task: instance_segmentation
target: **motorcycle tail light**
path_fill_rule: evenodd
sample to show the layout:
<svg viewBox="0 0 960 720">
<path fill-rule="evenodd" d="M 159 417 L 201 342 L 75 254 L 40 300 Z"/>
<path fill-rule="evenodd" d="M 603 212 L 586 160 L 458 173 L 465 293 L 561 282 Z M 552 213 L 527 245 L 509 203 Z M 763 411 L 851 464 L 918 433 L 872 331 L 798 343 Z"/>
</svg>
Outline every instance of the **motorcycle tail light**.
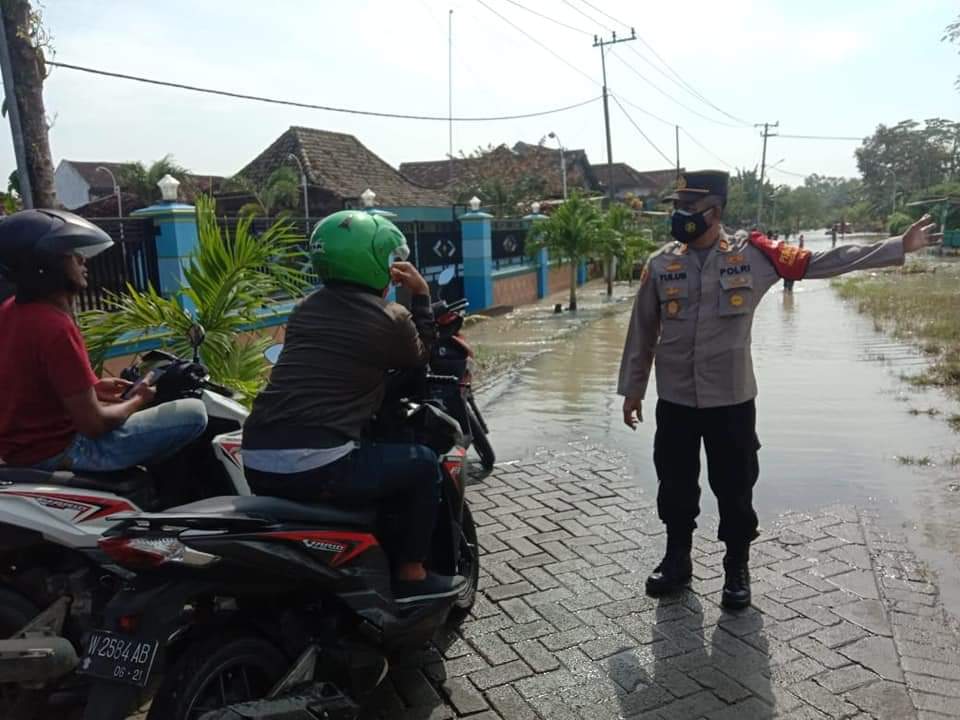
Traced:
<svg viewBox="0 0 960 720">
<path fill-rule="evenodd" d="M 140 615 L 124 615 L 119 618 L 118 622 L 120 629 L 126 633 L 131 634 L 136 632 L 138 628 L 140 619 Z"/>
<path fill-rule="evenodd" d="M 145 536 L 143 537 L 126 537 L 104 538 L 98 542 L 99 547 L 112 559 L 122 566 L 131 569 L 144 569 L 155 568 L 168 563 L 173 563 L 196 567 L 202 567 L 219 560 L 217 556 L 195 550 L 185 545 L 175 536 Z"/>
</svg>

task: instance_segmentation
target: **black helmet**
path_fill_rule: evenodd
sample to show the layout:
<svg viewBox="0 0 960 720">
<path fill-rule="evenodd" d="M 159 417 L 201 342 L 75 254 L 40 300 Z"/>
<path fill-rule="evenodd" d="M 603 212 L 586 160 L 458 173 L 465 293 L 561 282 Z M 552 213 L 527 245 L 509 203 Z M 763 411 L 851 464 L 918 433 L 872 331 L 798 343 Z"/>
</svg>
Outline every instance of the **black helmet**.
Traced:
<svg viewBox="0 0 960 720">
<path fill-rule="evenodd" d="M 19 211 L 0 222 L 0 275 L 6 276 L 16 287 L 19 299 L 37 298 L 68 288 L 62 258 L 76 253 L 90 259 L 113 245 L 113 241 L 107 233 L 89 221 L 72 213 L 59 210 L 42 209 Z"/>
</svg>

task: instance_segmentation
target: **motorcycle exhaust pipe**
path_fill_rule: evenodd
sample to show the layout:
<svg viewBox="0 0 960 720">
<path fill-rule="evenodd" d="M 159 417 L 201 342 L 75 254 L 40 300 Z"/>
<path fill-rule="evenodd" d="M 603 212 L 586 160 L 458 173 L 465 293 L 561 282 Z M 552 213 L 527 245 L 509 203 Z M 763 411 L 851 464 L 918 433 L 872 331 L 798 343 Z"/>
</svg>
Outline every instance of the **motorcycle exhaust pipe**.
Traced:
<svg viewBox="0 0 960 720">
<path fill-rule="evenodd" d="M 28 684 L 32 686 L 41 685 L 54 681 L 70 673 L 77 666 L 79 661 L 72 643 L 65 638 L 57 636 L 22 638 L 0 640 L 0 683 Z"/>
</svg>

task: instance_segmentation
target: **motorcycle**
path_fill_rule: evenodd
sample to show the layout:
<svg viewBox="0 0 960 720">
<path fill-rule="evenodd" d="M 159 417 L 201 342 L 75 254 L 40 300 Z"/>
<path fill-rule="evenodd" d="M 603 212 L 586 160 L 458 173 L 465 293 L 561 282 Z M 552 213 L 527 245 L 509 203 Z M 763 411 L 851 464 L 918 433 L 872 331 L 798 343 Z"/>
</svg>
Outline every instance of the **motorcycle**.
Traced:
<svg viewBox="0 0 960 720">
<path fill-rule="evenodd" d="M 0 464 L 0 639 L 0 688 L 0 715 L 28 717 L 50 693 L 82 694 L 85 684 L 70 673 L 78 662 L 82 636 L 99 622 L 106 604 L 131 573 L 118 567 L 96 544 L 119 513 L 159 510 L 196 499 L 227 494 L 250 495 L 239 458 L 240 431 L 248 410 L 232 399 L 230 391 L 211 382 L 203 366 L 195 362 L 203 330 L 197 326 L 191 332 L 195 361 L 187 361 L 161 351 L 151 351 L 121 373 L 124 378 L 156 386 L 158 402 L 181 398 L 201 398 L 208 413 L 208 426 L 204 434 L 174 457 L 147 470 L 137 467 L 117 472 L 100 473 L 39 470 Z"/>
<path fill-rule="evenodd" d="M 428 375 L 408 384 L 396 377 L 387 394 L 401 397 L 388 400 L 373 424 L 372 439 L 385 442 L 414 442 L 432 447 L 442 459 L 443 482 L 437 524 L 426 565 L 434 572 L 467 578 L 456 596 L 395 601 L 392 593 L 389 548 L 405 528 L 405 519 L 383 508 L 373 514 L 324 505 L 306 505 L 264 496 L 212 498 L 159 513 L 127 513 L 102 537 L 99 548 L 115 562 L 137 574 L 106 608 L 106 627 L 89 633 L 79 671 L 95 679 L 84 716 L 85 720 L 121 720 L 137 704 L 144 688 L 160 683 L 151 705 L 149 720 L 195 720 L 324 718 L 354 720 L 361 702 L 385 677 L 391 658 L 421 647 L 449 617 L 463 619 L 474 603 L 480 571 L 476 531 L 464 493 L 464 460 L 466 453 L 459 424 L 440 409 L 434 395 L 439 386 L 458 388 L 457 377 Z M 426 389 L 425 397 L 403 395 L 407 387 Z"/>
<path fill-rule="evenodd" d="M 488 437 L 489 430 L 476 403 L 472 389 L 472 378 L 475 365 L 475 353 L 461 332 L 469 302 L 465 298 L 451 303 L 441 300 L 433 303 L 432 307 L 438 330 L 438 338 L 431 352 L 430 367 L 432 372 L 458 377 L 462 402 L 451 404 L 451 413 L 460 423 L 464 433 L 469 438 L 468 445 L 472 445 L 479 456 L 483 469 L 489 472 L 495 466 L 496 457 Z"/>
</svg>

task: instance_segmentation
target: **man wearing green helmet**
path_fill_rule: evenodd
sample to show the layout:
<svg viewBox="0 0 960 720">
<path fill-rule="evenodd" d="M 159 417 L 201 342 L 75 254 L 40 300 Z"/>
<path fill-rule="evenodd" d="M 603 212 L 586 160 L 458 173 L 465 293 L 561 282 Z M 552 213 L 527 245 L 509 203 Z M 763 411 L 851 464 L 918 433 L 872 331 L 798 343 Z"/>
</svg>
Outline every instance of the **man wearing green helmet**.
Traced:
<svg viewBox="0 0 960 720">
<path fill-rule="evenodd" d="M 427 282 L 406 259 L 410 253 L 403 233 L 386 218 L 357 211 L 341 211 L 326 218 L 316 226 L 310 241 L 312 263 L 325 285 L 299 303 L 288 320 L 284 347 L 265 390 L 257 397 L 244 427 L 243 458 L 246 476 L 254 493 L 307 502 L 330 501 L 343 504 L 368 505 L 389 502 L 403 513 L 410 524 L 395 558 L 394 591 L 397 602 L 456 594 L 464 578 L 429 574 L 423 565 L 432 536 L 440 495 L 441 477 L 437 455 L 427 447 L 410 444 L 374 444 L 361 442 L 362 430 L 383 402 L 387 370 L 419 367 L 427 363 L 436 334 Z M 391 281 L 412 293 L 411 311 L 385 299 Z"/>
</svg>

